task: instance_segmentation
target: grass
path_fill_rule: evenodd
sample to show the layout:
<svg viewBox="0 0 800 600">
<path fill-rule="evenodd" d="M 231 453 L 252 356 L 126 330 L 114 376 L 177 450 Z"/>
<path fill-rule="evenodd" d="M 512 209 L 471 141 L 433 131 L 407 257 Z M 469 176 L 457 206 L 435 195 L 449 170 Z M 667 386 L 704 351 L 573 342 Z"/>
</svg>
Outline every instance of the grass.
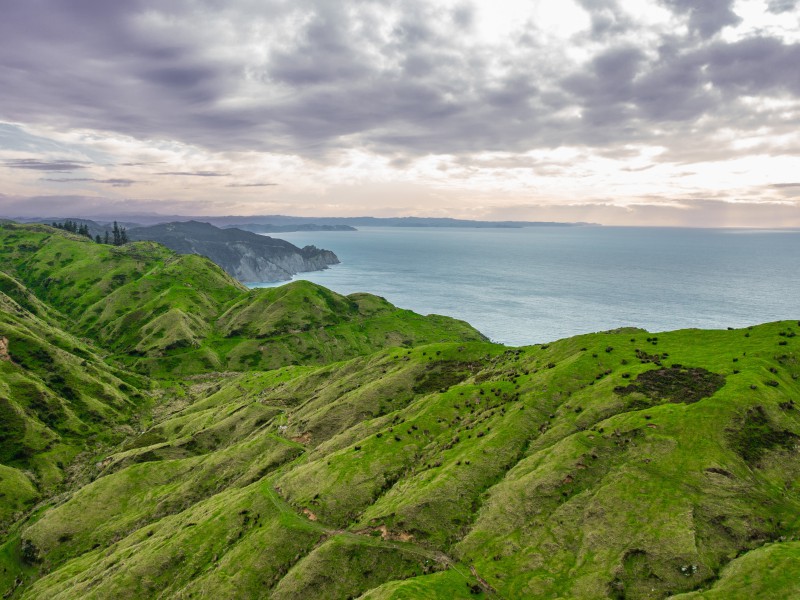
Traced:
<svg viewBox="0 0 800 600">
<path fill-rule="evenodd" d="M 73 321 L 72 332 L 88 337 L 115 354 L 115 359 L 130 368 L 155 377 L 184 376 L 216 370 L 265 370 L 292 364 L 325 364 L 401 344 L 412 345 L 443 341 L 481 340 L 485 338 L 466 323 L 442 316 L 424 316 L 398 309 L 382 299 L 362 293 L 344 297 L 309 282 L 299 281 L 276 288 L 248 291 L 208 259 L 195 255 L 177 255 L 154 242 L 137 242 L 121 247 L 105 246 L 48 226 L 4 223 L 0 225 L 0 259 L 9 273 L 32 292 L 24 292 L 26 302 L 55 306 Z M 0 289 L 17 286 L 1 278 Z M 13 294 L 22 299 L 22 292 L 15 288 Z"/>
<path fill-rule="evenodd" d="M 631 328 L 513 349 L 485 342 L 473 329 L 452 320 L 414 315 L 367 294 L 344 297 L 307 283 L 248 293 L 199 257 L 185 264 L 159 247 L 99 248 L 37 226 L 0 229 L 0 252 L 14 267 L 0 281 L 0 334 L 8 338 L 12 362 L 0 361 L 0 520 L 0 588 L 12 598 L 201 598 L 256 597 L 471 598 L 475 597 L 664 598 L 791 597 L 796 594 L 800 521 L 800 364 L 796 320 L 766 324 L 742 330 L 649 333 Z M 112 298 L 103 305 L 94 287 Z M 92 259 L 104 267 L 85 272 Z M 68 288 L 84 285 L 80 296 Z"/>
</svg>

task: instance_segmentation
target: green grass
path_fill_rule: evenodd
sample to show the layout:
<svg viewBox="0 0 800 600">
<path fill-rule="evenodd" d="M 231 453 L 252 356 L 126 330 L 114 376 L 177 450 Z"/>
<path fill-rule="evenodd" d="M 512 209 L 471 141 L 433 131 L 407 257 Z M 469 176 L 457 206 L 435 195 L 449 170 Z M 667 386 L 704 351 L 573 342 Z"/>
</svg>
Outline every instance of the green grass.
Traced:
<svg viewBox="0 0 800 600">
<path fill-rule="evenodd" d="M 0 228 L 0 252 L 16 266 L 0 282 L 0 334 L 8 338 L 12 362 L 0 361 L 0 589 L 13 598 L 226 598 L 231 597 L 320 598 L 669 598 L 793 597 L 798 594 L 800 499 L 800 323 L 785 321 L 740 330 L 649 333 L 634 328 L 580 336 L 516 350 L 485 342 L 474 330 L 452 319 L 414 315 L 367 294 L 343 297 L 307 282 L 248 293 L 197 256 L 185 263 L 157 246 L 100 249 L 44 227 Z M 105 266 L 88 272 L 92 259 Z"/>
<path fill-rule="evenodd" d="M 218 370 L 266 370 L 292 364 L 325 364 L 399 345 L 409 346 L 442 341 L 472 341 L 485 339 L 465 322 L 437 315 L 425 316 L 398 309 L 382 299 L 365 294 L 342 296 L 310 282 L 298 281 L 276 288 L 248 291 L 208 259 L 195 255 L 177 255 L 154 242 L 138 242 L 119 247 L 102 245 L 48 226 L 4 223 L 0 225 L 0 260 L 8 274 L 29 288 L 33 295 L 0 275 L 0 289 L 13 290 L 13 296 L 30 304 L 29 310 L 45 311 L 42 300 L 67 315 L 70 332 L 88 337 L 115 354 L 115 359 L 128 367 L 156 377 L 183 376 Z"/>
</svg>

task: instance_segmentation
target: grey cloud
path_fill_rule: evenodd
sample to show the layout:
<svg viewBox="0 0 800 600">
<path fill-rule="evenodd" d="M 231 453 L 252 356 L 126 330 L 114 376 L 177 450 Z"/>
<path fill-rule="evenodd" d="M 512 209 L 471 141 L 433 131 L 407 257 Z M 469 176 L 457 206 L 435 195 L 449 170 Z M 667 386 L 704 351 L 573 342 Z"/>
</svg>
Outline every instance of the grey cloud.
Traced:
<svg viewBox="0 0 800 600">
<path fill-rule="evenodd" d="M 768 10 L 773 13 L 778 14 L 793 11 L 797 5 L 797 0 L 769 0 L 767 3 Z"/>
<path fill-rule="evenodd" d="M 741 22 L 741 18 L 733 11 L 734 0 L 662 0 L 662 3 L 669 7 L 678 15 L 689 14 L 689 27 L 701 36 L 705 38 L 713 36 L 726 26 L 735 25 Z"/>
<path fill-rule="evenodd" d="M 595 40 L 604 40 L 622 33 L 635 26 L 620 8 L 616 0 L 578 0 L 578 3 L 589 13 L 591 21 L 591 38 Z"/>
<path fill-rule="evenodd" d="M 114 187 L 129 187 L 138 182 L 137 180 L 122 178 L 99 179 L 91 178 L 45 178 L 41 180 L 43 181 L 61 183 L 84 182 L 90 182 L 110 185 Z"/>
<path fill-rule="evenodd" d="M 592 47 L 604 47 L 585 66 L 572 67 L 559 52 L 542 46 L 541 34 L 532 23 L 515 39 L 513 59 L 468 39 L 476 18 L 466 3 L 447 9 L 419 0 L 394 4 L 365 0 L 346 4 L 318 2 L 179 0 L 168 3 L 144 0 L 130 2 L 31 0 L 7 5 L 0 26 L 0 117 L 15 120 L 115 131 L 143 139 L 172 139 L 217 150 L 254 150 L 293 153 L 325 161 L 333 150 L 358 147 L 405 160 L 429 153 L 462 154 L 485 151 L 517 151 L 571 144 L 596 146 L 641 142 L 668 144 L 675 152 L 705 135 L 723 127 L 791 127 L 763 112 L 756 114 L 737 102 L 740 94 L 800 94 L 800 46 L 761 36 L 728 44 L 713 35 L 738 19 L 729 0 L 664 0 L 676 13 L 688 15 L 692 36 L 663 36 L 655 60 L 644 46 L 613 44 L 614 34 L 636 28 L 614 0 L 580 0 L 591 16 Z M 301 27 L 277 46 L 272 39 L 293 13 L 304 15 Z M 392 31 L 378 25 L 382 13 L 392 10 L 402 11 Z M 170 27 L 163 30 L 141 19 L 159 14 Z M 213 177 L 225 174 L 181 171 L 163 175 Z M 580 118 L 561 110 L 580 109 Z M 590 43 L 578 35 L 573 43 Z M 700 131 L 695 125 L 706 116 Z"/>
<path fill-rule="evenodd" d="M 710 82 L 728 91 L 758 95 L 776 91 L 787 91 L 800 96 L 800 71 L 797 67 L 800 63 L 800 44 L 784 44 L 774 38 L 764 37 L 755 37 L 732 43 L 716 43 L 709 47 L 701 56 L 708 66 Z"/>
<path fill-rule="evenodd" d="M 36 159 L 15 159 L 4 161 L 4 166 L 9 168 L 33 170 L 63 172 L 67 172 L 86 168 L 90 163 L 82 161 L 58 160 L 48 161 Z"/>
<path fill-rule="evenodd" d="M 787 198 L 800 198 L 800 182 L 796 183 L 784 183 L 772 184 L 765 187 L 769 191 L 774 190 L 780 197 Z M 763 188 L 757 188 L 753 190 L 753 194 L 756 196 L 763 194 L 764 190 Z"/>
</svg>

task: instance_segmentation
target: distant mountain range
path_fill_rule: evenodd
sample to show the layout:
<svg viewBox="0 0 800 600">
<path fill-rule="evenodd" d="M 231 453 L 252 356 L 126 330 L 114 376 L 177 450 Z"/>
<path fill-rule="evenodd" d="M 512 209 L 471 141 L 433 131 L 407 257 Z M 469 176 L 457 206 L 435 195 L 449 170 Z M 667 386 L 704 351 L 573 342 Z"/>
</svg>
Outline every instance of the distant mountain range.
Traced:
<svg viewBox="0 0 800 600">
<path fill-rule="evenodd" d="M 170 222 L 201 221 L 223 228 L 234 227 L 261 233 L 303 231 L 350 231 L 358 227 L 443 227 L 474 228 L 568 227 L 594 225 L 593 223 L 577 222 L 523 221 L 487 221 L 432 217 L 305 217 L 280 215 L 232 216 L 191 216 L 140 214 L 129 214 L 124 216 L 125 223 L 119 223 L 127 227 L 144 226 Z M 50 223 L 64 218 L 19 218 L 14 220 L 20 222 L 37 222 Z M 105 217 L 94 220 L 100 224 L 110 224 Z M 70 219 L 79 223 L 86 221 L 66 215 Z"/>
<path fill-rule="evenodd" d="M 488 221 L 427 217 L 393 217 L 389 218 L 369 217 L 300 217 L 280 215 L 267 215 L 261 216 L 246 217 L 247 225 L 268 225 L 272 227 L 298 227 L 312 224 L 317 226 L 382 227 L 421 227 L 500 228 L 553 227 L 567 227 L 589 225 L 588 223 L 576 223 L 533 221 Z M 220 227 L 231 226 L 241 226 L 243 217 L 227 216 L 225 217 L 205 217 L 202 219 Z"/>
<path fill-rule="evenodd" d="M 234 227 L 243 230 L 258 233 L 280 233 L 304 231 L 358 231 L 355 227 L 340 224 L 334 225 L 322 225 L 314 223 L 304 223 L 292 225 L 280 225 L 252 223 L 240 223 L 233 225 L 223 225 L 222 228 L 229 228 Z"/>
</svg>

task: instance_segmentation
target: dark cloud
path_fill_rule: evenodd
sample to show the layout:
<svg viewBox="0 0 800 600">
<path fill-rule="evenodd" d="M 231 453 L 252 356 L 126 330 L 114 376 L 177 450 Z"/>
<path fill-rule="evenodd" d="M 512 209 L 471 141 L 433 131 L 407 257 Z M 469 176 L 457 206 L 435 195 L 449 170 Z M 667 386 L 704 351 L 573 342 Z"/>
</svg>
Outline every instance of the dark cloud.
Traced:
<svg viewBox="0 0 800 600">
<path fill-rule="evenodd" d="M 708 80 L 716 86 L 734 94 L 763 95 L 786 92 L 800 96 L 800 71 L 797 67 L 800 63 L 800 44 L 785 44 L 773 38 L 759 36 L 732 43 L 715 43 L 698 55 L 708 67 Z"/>
<path fill-rule="evenodd" d="M 733 10 L 734 0 L 662 0 L 662 3 L 669 7 L 679 16 L 688 15 L 688 21 L 690 29 L 704 38 L 713 36 L 726 26 L 739 24 L 742 20 Z"/>
<path fill-rule="evenodd" d="M 110 185 L 114 187 L 129 187 L 139 182 L 137 180 L 121 178 L 100 179 L 90 178 L 45 178 L 41 180 L 43 181 L 61 183 L 86 182 L 90 182 Z"/>
<path fill-rule="evenodd" d="M 9 168 L 33 170 L 61 172 L 68 172 L 85 168 L 92 163 L 81 161 L 59 160 L 50 161 L 35 159 L 14 159 L 5 161 L 3 165 Z"/>
<path fill-rule="evenodd" d="M 277 183 L 272 183 L 266 182 L 264 183 L 235 183 L 227 184 L 226 188 L 227 187 L 238 188 L 261 187 L 268 187 L 277 186 Z"/>
<path fill-rule="evenodd" d="M 768 187 L 773 188 L 779 189 L 786 188 L 800 188 L 800 182 L 795 182 L 797 183 L 782 183 L 772 184 Z"/>
<path fill-rule="evenodd" d="M 800 45 L 760 35 L 728 43 L 715 34 L 739 21 L 731 0 L 661 0 L 677 15 L 686 17 L 691 34 L 664 33 L 656 46 L 633 34 L 639 26 L 614 0 L 579 0 L 591 17 L 591 28 L 568 43 L 586 44 L 595 57 L 577 66 L 567 60 L 563 49 L 546 47 L 535 23 L 520 24 L 523 31 L 507 39 L 515 52 L 502 52 L 473 40 L 477 17 L 466 2 L 450 8 L 421 0 L 394 3 L 366 0 L 344 4 L 313 1 L 195 0 L 109 2 L 105 0 L 28 0 L 4 5 L 0 29 L 0 119 L 114 131 L 140 138 L 175 140 L 219 151 L 240 150 L 272 151 L 328 160 L 331 150 L 359 148 L 406 160 L 430 153 L 457 154 L 490 151 L 512 152 L 570 144 L 603 147 L 640 142 L 666 145 L 674 156 L 693 143 L 709 145 L 706 136 L 722 128 L 762 130 L 797 127 L 772 110 L 753 111 L 739 100 L 744 95 L 800 96 Z M 178 171 L 161 175 L 213 177 L 224 173 Z M 773 12 L 791 9 L 785 0 L 770 3 Z"/>
<path fill-rule="evenodd" d="M 605 40 L 612 36 L 617 36 L 625 32 L 635 25 L 623 12 L 620 8 L 616 0 L 577 0 L 580 5 L 589 13 L 591 21 L 591 38 L 595 40 Z"/>
</svg>

